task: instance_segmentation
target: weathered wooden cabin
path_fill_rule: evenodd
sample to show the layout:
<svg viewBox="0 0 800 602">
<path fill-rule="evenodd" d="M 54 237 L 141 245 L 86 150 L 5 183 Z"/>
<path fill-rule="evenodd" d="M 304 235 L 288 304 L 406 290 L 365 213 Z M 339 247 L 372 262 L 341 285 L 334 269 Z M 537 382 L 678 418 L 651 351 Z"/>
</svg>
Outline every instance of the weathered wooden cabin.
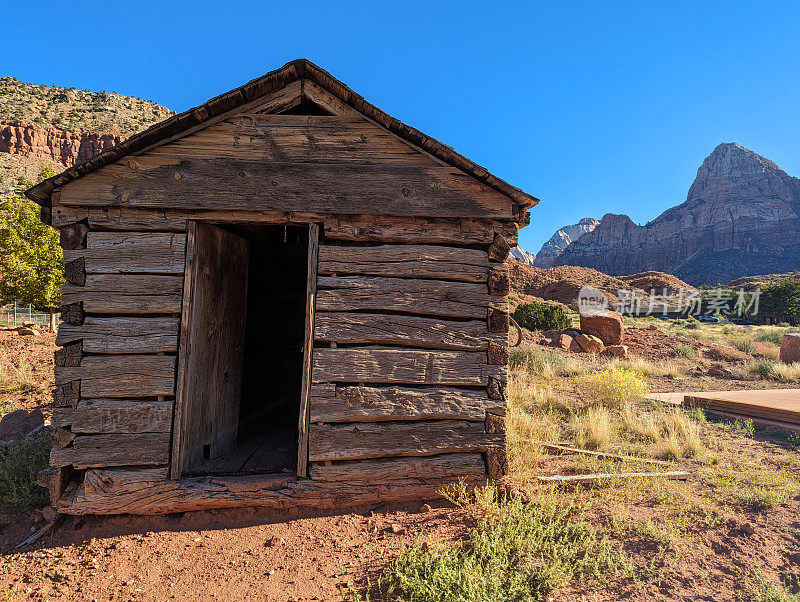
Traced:
<svg viewBox="0 0 800 602">
<path fill-rule="evenodd" d="M 435 140 L 389 116 L 311 62 L 298 60 L 187 112 L 171 118 L 27 191 L 42 206 L 45 220 L 61 230 L 66 276 L 55 372 L 55 443 L 46 480 L 54 507 L 65 513 L 151 513 L 243 505 L 337 509 L 381 501 L 431 498 L 444 483 L 461 479 L 475 484 L 504 471 L 502 422 L 508 356 L 507 255 L 536 200 Z"/>
</svg>

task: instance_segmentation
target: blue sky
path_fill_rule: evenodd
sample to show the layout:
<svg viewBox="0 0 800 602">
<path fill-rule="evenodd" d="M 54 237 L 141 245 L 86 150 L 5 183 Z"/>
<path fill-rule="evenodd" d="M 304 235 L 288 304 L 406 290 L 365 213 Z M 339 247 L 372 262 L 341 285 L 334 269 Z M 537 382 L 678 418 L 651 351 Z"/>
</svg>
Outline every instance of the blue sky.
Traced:
<svg viewBox="0 0 800 602">
<path fill-rule="evenodd" d="M 800 2 L 373 2 L 111 2 L 45 2 L 0 0 L 5 36 L 0 73 L 32 82 L 114 91 L 153 100 L 181 112 L 300 56 L 311 59 L 386 111 L 446 143 L 513 184 L 543 200 L 532 212 L 532 225 L 521 232 L 521 244 L 534 252 L 560 226 L 587 216 L 600 217 L 607 212 L 628 213 L 638 224 L 647 222 L 672 205 L 682 202 L 702 160 L 721 142 L 736 141 L 776 162 L 791 175 L 800 176 Z"/>
</svg>

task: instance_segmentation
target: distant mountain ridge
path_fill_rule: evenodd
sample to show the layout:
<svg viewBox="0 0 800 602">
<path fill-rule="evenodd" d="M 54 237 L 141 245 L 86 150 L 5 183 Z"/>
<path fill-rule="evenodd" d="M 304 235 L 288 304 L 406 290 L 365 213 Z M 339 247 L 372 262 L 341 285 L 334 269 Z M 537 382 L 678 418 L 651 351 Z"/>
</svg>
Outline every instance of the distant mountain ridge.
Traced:
<svg viewBox="0 0 800 602">
<path fill-rule="evenodd" d="M 545 243 L 537 254 L 533 265 L 542 268 L 549 268 L 554 266 L 556 258 L 560 256 L 567 247 L 584 235 L 593 231 L 600 222 L 593 218 L 583 218 L 576 224 L 566 226 L 557 230 L 551 238 Z"/>
<path fill-rule="evenodd" d="M 746 276 L 770 273 L 789 272 L 800 267 L 800 179 L 789 176 L 773 162 L 735 143 L 722 143 L 703 162 L 689 191 L 685 202 L 666 211 L 645 226 L 638 226 L 626 215 L 606 214 L 595 228 L 567 246 L 555 259 L 555 265 L 586 266 L 614 276 L 655 270 L 672 274 L 694 285 L 722 283 Z"/>
</svg>

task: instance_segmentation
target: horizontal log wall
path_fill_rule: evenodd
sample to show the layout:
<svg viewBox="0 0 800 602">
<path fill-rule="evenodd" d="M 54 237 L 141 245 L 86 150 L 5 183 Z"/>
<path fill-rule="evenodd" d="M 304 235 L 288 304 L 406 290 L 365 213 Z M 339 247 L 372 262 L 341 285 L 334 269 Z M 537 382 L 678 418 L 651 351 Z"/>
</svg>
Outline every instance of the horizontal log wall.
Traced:
<svg viewBox="0 0 800 602">
<path fill-rule="evenodd" d="M 416 458 L 445 458 L 462 454 L 490 454 L 505 447 L 503 433 L 487 432 L 487 413 L 504 414 L 508 350 L 507 296 L 509 287 L 506 261 L 510 245 L 502 232 L 494 231 L 475 247 L 452 242 L 448 245 L 420 244 L 412 239 L 403 244 L 352 244 L 347 240 L 326 237 L 318 253 L 319 257 L 310 414 L 309 460 L 311 478 L 342 478 L 367 480 L 356 476 L 361 469 L 368 475 L 367 463 L 394 458 L 410 466 Z M 485 476 L 487 466 L 484 462 L 472 469 Z"/>
<path fill-rule="evenodd" d="M 56 355 L 55 382 L 55 405 L 52 422 L 59 435 L 51 455 L 51 466 L 70 466 L 77 469 L 120 466 L 164 466 L 168 463 L 174 401 L 176 368 L 186 249 L 186 234 L 181 232 L 160 232 L 156 221 L 148 230 L 115 232 L 101 231 L 76 223 L 62 228 L 66 282 L 62 288 L 62 322 L 55 342 L 63 347 Z"/>
<path fill-rule="evenodd" d="M 247 503 L 281 506 L 288 500 L 328 509 L 379 499 L 417 499 L 435 494 L 443 481 L 462 478 L 475 485 L 485 479 L 487 457 L 503 447 L 502 435 L 486 428 L 486 415 L 503 413 L 507 375 L 508 285 L 506 259 L 517 238 L 517 216 L 510 200 L 352 115 L 334 119 L 247 115 L 221 121 L 218 126 L 119 162 L 72 183 L 54 195 L 52 224 L 62 229 L 67 281 L 63 287 L 63 324 L 59 332 L 53 424 L 58 434 L 51 458 L 52 466 L 88 469 L 78 493 L 58 507 L 68 512 L 156 512 Z M 190 219 L 216 223 L 321 224 L 309 420 L 309 485 L 281 481 L 250 493 L 188 480 L 167 482 L 188 226 Z M 326 213 L 332 207 L 341 207 L 342 213 Z"/>
</svg>

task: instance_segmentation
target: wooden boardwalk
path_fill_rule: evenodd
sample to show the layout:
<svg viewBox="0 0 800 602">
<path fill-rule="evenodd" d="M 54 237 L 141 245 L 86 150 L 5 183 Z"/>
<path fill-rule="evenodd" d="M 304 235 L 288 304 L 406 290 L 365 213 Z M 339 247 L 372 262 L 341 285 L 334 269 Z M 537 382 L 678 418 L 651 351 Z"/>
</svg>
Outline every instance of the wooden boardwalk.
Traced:
<svg viewBox="0 0 800 602">
<path fill-rule="evenodd" d="M 800 389 L 773 389 L 765 390 L 719 391 L 685 393 L 682 405 L 693 407 L 700 407 L 721 414 L 748 417 L 794 430 L 800 429 Z"/>
</svg>

